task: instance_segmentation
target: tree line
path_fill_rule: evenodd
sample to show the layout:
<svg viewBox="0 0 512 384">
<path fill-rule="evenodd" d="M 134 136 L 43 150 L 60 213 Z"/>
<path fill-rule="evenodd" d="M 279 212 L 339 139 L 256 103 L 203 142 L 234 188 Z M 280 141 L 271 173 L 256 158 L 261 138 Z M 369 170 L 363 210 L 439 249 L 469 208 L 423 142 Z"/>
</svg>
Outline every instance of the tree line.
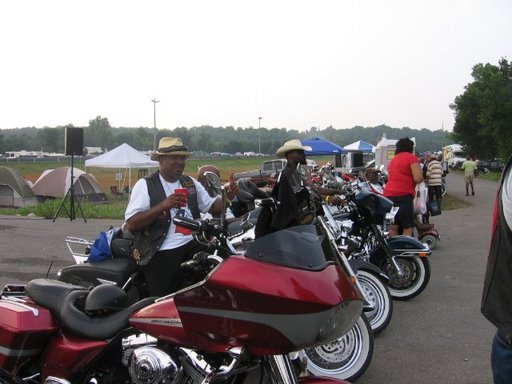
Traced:
<svg viewBox="0 0 512 384">
<path fill-rule="evenodd" d="M 161 137 L 168 136 L 180 137 L 187 146 L 193 151 L 210 153 L 217 152 L 235 153 L 240 152 L 261 152 L 265 154 L 273 154 L 286 141 L 292 139 L 307 139 L 315 137 L 320 137 L 342 146 L 347 145 L 358 140 L 362 140 L 374 145 L 385 135 L 389 139 L 397 139 L 403 137 L 415 137 L 419 154 L 428 151 L 438 151 L 445 145 L 452 143 L 447 132 L 442 130 L 432 131 L 426 129 L 416 130 L 409 128 L 394 128 L 384 125 L 373 127 L 364 127 L 358 126 L 347 129 L 336 129 L 331 126 L 324 129 L 313 127 L 307 131 L 288 130 L 284 128 L 222 127 L 204 126 L 188 128 L 180 127 L 173 129 L 158 129 L 142 127 L 134 128 L 121 127 L 117 128 L 111 127 L 107 118 L 99 116 L 89 121 L 89 125 L 84 128 L 84 147 L 100 147 L 106 150 L 111 149 L 125 142 L 138 150 L 152 150 L 156 139 L 156 144 Z M 25 150 L 63 153 L 65 148 L 64 138 L 65 126 L 56 127 L 8 129 L 0 130 L 0 152 Z"/>
<path fill-rule="evenodd" d="M 466 86 L 464 93 L 456 97 L 454 102 L 451 106 L 455 113 L 455 123 L 451 139 L 464 145 L 466 152 L 483 159 L 495 157 L 500 157 L 506 160 L 512 154 L 512 64 L 503 57 L 497 65 L 488 64 L 478 64 L 473 67 L 472 72 L 473 81 Z"/>
<path fill-rule="evenodd" d="M 112 127 L 106 117 L 99 116 L 89 121 L 89 125 L 84 128 L 84 146 L 98 147 L 109 150 L 125 142 L 138 150 L 152 150 L 155 142 L 165 136 L 179 136 L 192 151 L 237 153 L 241 152 L 260 152 L 272 155 L 284 141 L 296 138 L 305 139 L 320 137 L 342 146 L 347 145 L 358 140 L 362 140 L 374 145 L 385 135 L 389 139 L 397 139 L 403 137 L 416 137 L 417 152 L 438 151 L 444 146 L 455 142 L 463 145 L 467 153 L 471 153 L 481 159 L 496 157 L 508 158 L 512 151 L 512 64 L 502 58 L 497 66 L 489 64 L 478 64 L 473 67 L 472 74 L 474 81 L 466 86 L 463 94 L 456 96 L 450 107 L 455 113 L 455 123 L 452 133 L 442 130 L 431 131 L 426 129 L 414 130 L 408 127 L 395 128 L 384 125 L 373 127 L 356 126 L 351 128 L 338 129 L 330 126 L 323 129 L 313 127 L 306 131 L 288 130 L 284 128 L 222 127 L 204 126 L 187 128 L 159 129 L 144 127 Z M 32 127 L 16 129 L 0 129 L 0 152 L 25 150 L 64 153 L 64 136 L 65 126 L 40 128 Z"/>
</svg>

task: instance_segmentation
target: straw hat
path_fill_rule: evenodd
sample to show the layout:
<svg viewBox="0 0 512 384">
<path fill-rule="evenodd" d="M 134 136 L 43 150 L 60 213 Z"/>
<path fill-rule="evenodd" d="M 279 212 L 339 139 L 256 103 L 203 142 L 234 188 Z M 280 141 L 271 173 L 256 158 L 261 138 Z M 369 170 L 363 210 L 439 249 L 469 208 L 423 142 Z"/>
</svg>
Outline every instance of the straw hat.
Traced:
<svg viewBox="0 0 512 384">
<path fill-rule="evenodd" d="M 186 146 L 185 146 L 180 138 L 166 137 L 160 138 L 158 150 L 150 156 L 152 160 L 158 160 L 160 156 L 191 156 L 193 152 L 189 152 Z"/>
<path fill-rule="evenodd" d="M 286 153 L 290 151 L 297 150 L 310 151 L 313 149 L 309 146 L 303 146 L 300 140 L 298 139 L 294 139 L 292 140 L 287 141 L 276 151 L 276 155 L 281 158 L 284 158 Z"/>
</svg>

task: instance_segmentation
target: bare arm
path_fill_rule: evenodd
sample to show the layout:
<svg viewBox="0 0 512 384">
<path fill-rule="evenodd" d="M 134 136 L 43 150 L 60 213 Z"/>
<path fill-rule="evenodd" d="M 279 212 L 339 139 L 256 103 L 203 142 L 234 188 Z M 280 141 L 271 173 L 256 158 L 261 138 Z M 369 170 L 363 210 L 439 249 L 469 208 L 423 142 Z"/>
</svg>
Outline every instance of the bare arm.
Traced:
<svg viewBox="0 0 512 384">
<path fill-rule="evenodd" d="M 423 174 L 421 167 L 419 163 L 414 163 L 410 165 L 410 166 L 412 173 L 413 178 L 416 184 L 420 183 L 424 181 Z"/>
</svg>

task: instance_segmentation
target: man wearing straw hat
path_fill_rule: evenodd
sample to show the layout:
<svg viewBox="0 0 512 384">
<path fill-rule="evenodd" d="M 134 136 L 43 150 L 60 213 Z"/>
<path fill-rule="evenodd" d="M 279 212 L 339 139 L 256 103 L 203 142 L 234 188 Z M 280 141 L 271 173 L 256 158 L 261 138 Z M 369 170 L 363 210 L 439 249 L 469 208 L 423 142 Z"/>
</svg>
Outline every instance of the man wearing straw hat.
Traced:
<svg viewBox="0 0 512 384">
<path fill-rule="evenodd" d="M 299 139 L 294 139 L 285 142 L 276 152 L 277 157 L 286 159 L 287 163 L 279 175 L 271 195 L 279 201 L 275 214 L 271 213 L 269 209 L 261 210 L 255 230 L 256 238 L 260 237 L 277 230 L 300 224 L 304 224 L 312 220 L 314 216 L 311 211 L 310 202 L 310 194 L 305 182 L 303 174 L 299 171 L 300 165 L 306 165 L 306 152 L 313 149 L 309 146 L 304 146 Z M 321 195 L 325 195 L 327 204 L 341 204 L 343 201 L 340 196 L 336 195 L 336 190 L 315 187 L 316 191 Z"/>
<path fill-rule="evenodd" d="M 196 180 L 189 176 L 184 175 L 186 160 L 191 154 L 180 138 L 165 137 L 160 140 L 158 149 L 150 158 L 159 162 L 159 171 L 140 180 L 134 185 L 125 214 L 127 229 L 134 233 L 134 240 L 131 252 L 134 259 L 143 267 L 144 275 L 150 296 L 162 296 L 173 292 L 180 286 L 180 278 L 179 269 L 182 262 L 191 258 L 202 247 L 193 240 L 192 235 L 185 229 L 174 224 L 172 220 L 177 214 L 192 218 L 198 218 L 200 214 L 208 212 L 215 216 L 222 212 L 223 204 L 222 199 L 210 196 L 203 186 Z M 232 192 L 228 186 L 228 195 Z"/>
</svg>

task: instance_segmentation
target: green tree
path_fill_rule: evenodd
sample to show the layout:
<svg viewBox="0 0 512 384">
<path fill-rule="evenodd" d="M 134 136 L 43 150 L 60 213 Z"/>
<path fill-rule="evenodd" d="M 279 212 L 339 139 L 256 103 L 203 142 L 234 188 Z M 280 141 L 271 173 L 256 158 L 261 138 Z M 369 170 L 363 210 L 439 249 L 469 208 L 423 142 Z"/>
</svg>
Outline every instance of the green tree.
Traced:
<svg viewBox="0 0 512 384">
<path fill-rule="evenodd" d="M 472 74 L 474 81 L 466 86 L 463 94 L 456 97 L 451 107 L 455 113 L 455 123 L 452 138 L 465 146 L 468 152 L 476 155 L 480 158 L 487 158 L 497 156 L 507 158 L 512 152 L 512 137 L 511 133 L 512 125 L 512 66 L 506 59 L 501 59 L 498 67 L 490 64 L 478 64 L 473 67 Z"/>
<path fill-rule="evenodd" d="M 36 139 L 41 149 L 45 152 L 61 152 L 64 145 L 64 128 L 52 128 L 46 127 L 37 131 Z"/>
<path fill-rule="evenodd" d="M 113 143 L 113 134 L 112 129 L 109 122 L 107 118 L 102 118 L 101 116 L 97 116 L 94 120 L 89 120 L 89 126 L 85 128 L 84 137 L 84 146 L 95 146 L 105 148 L 110 148 Z"/>
</svg>

